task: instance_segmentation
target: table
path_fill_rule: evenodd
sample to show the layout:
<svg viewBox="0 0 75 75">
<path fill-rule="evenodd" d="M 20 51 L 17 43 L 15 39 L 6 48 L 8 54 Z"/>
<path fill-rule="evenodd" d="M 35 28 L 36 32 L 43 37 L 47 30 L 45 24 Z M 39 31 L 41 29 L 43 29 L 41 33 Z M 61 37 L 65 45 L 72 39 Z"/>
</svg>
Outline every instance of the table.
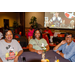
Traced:
<svg viewBox="0 0 75 75">
<path fill-rule="evenodd" d="M 42 58 L 42 55 L 40 55 L 34 52 L 23 52 L 19 57 L 19 62 L 22 62 L 22 58 L 25 57 L 26 58 L 26 62 L 40 62 Z M 55 60 L 55 55 L 57 58 L 57 60 L 58 58 L 60 62 L 71 62 L 69 60 L 65 59 L 58 54 L 52 50 L 50 50 L 46 52 L 45 57 L 47 60 L 48 58 L 50 62 L 54 62 Z"/>
</svg>

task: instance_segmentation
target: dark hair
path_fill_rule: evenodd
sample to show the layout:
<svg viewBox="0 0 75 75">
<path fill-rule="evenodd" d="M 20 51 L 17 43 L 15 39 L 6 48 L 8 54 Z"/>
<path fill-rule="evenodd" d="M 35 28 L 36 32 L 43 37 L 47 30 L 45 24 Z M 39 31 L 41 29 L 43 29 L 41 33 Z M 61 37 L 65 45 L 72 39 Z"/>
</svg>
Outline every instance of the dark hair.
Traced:
<svg viewBox="0 0 75 75">
<path fill-rule="evenodd" d="M 48 27 L 47 27 L 48 29 L 50 28 Z"/>
<path fill-rule="evenodd" d="M 33 28 L 33 25 L 30 26 Z"/>
<path fill-rule="evenodd" d="M 65 37 L 68 35 L 72 35 L 73 38 L 75 36 L 71 33 L 65 33 Z"/>
<path fill-rule="evenodd" d="M 5 37 L 6 33 L 10 30 L 12 32 L 13 36 L 14 39 L 14 34 L 13 30 L 9 29 L 5 29 L 3 33 L 3 39 L 5 39 Z"/>
<path fill-rule="evenodd" d="M 38 30 L 40 33 L 40 40 L 42 37 L 42 33 L 40 29 L 38 28 L 37 27 L 34 31 L 33 35 L 33 39 L 35 39 L 35 32 Z"/>
</svg>

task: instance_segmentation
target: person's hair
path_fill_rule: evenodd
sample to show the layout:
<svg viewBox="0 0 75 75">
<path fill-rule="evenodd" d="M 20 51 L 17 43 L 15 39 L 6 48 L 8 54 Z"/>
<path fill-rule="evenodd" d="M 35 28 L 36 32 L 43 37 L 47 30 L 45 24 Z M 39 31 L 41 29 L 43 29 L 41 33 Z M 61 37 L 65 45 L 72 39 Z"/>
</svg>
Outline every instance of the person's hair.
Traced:
<svg viewBox="0 0 75 75">
<path fill-rule="evenodd" d="M 13 35 L 13 39 L 14 38 L 14 34 L 13 30 L 9 29 L 5 29 L 3 33 L 3 39 L 5 39 L 5 36 L 8 31 L 11 31 Z"/>
<path fill-rule="evenodd" d="M 31 25 L 31 26 L 33 30 L 33 25 Z"/>
<path fill-rule="evenodd" d="M 65 33 L 65 37 L 68 35 L 72 35 L 73 38 L 75 36 L 71 33 Z"/>
<path fill-rule="evenodd" d="M 48 29 L 50 28 L 48 27 L 47 27 Z"/>
<path fill-rule="evenodd" d="M 33 35 L 33 39 L 37 38 L 35 36 L 35 32 L 38 30 L 40 33 L 40 38 L 39 36 L 40 40 L 42 37 L 42 33 L 40 29 L 38 28 L 37 27 L 34 31 Z"/>
</svg>

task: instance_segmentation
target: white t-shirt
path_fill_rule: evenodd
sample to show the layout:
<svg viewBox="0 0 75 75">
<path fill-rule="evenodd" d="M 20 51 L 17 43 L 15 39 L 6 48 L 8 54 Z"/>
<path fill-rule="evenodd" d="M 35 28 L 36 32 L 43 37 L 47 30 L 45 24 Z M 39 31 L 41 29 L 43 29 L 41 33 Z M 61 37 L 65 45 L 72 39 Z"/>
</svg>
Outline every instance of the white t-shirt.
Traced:
<svg viewBox="0 0 75 75">
<path fill-rule="evenodd" d="M 13 62 L 15 57 L 18 53 L 21 49 L 22 51 L 22 48 L 18 42 L 16 41 L 18 40 L 13 39 L 11 43 L 4 42 L 6 41 L 3 39 L 1 40 L 0 41 L 0 59 L 1 57 L 2 61 L 7 62 L 7 61 L 9 62 Z"/>
<path fill-rule="evenodd" d="M 0 40 L 3 36 L 3 35 L 0 31 Z"/>
<path fill-rule="evenodd" d="M 56 16 L 52 17 L 52 19 L 50 19 L 51 22 L 56 21 L 56 17 L 54 17 Z M 61 24 L 62 22 L 62 21 L 61 17 L 57 17 L 58 20 Z"/>
</svg>

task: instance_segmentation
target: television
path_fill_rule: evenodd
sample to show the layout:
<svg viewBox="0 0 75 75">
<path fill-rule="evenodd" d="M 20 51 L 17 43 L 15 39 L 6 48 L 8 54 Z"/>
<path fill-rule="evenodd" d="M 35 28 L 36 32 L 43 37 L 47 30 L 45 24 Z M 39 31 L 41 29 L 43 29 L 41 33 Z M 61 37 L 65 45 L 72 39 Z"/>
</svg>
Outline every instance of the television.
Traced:
<svg viewBox="0 0 75 75">
<path fill-rule="evenodd" d="M 71 29 L 75 29 L 75 12 L 45 12 L 45 16 L 44 19 L 45 17 L 44 23 L 44 27 L 54 28 L 58 28 Z"/>
</svg>

